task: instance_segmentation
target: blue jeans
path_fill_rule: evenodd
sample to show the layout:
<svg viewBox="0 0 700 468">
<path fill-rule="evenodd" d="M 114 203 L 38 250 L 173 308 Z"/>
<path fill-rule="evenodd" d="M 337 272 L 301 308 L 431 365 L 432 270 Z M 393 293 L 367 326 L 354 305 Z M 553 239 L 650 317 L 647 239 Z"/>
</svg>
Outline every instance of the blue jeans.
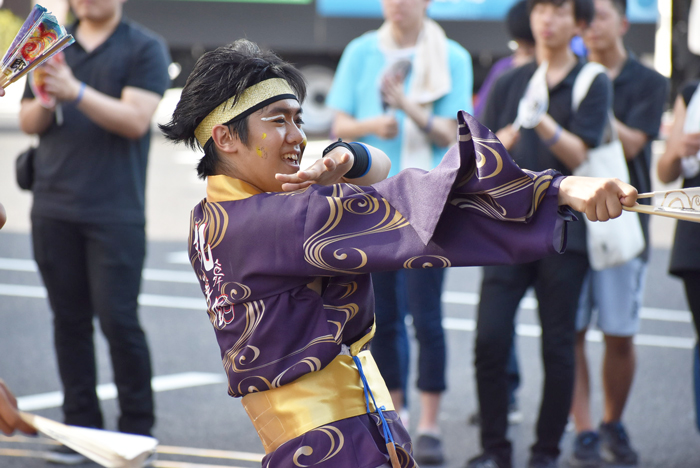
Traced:
<svg viewBox="0 0 700 468">
<path fill-rule="evenodd" d="M 421 269 L 392 272 L 373 273 L 372 278 L 375 295 L 376 334 L 372 342 L 372 352 L 388 388 L 392 390 L 402 390 L 406 396 L 409 365 L 409 342 L 405 322 L 406 313 L 411 313 L 419 347 L 417 388 L 426 392 L 443 392 L 446 388 L 445 374 L 446 358 L 446 349 L 442 320 L 441 297 L 444 274 L 444 269 Z"/>
</svg>

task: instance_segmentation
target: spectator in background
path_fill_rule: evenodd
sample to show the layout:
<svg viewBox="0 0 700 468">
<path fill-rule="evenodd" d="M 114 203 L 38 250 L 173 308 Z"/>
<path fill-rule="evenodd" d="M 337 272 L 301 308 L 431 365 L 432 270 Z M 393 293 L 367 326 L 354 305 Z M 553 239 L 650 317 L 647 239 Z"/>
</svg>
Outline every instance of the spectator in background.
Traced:
<svg viewBox="0 0 700 468">
<path fill-rule="evenodd" d="M 481 119 L 486 106 L 487 98 L 494 83 L 503 73 L 532 61 L 534 57 L 534 39 L 531 30 L 527 4 L 527 0 L 521 0 L 513 5 L 508 12 L 506 19 L 506 25 L 512 41 L 516 46 L 513 54 L 500 60 L 493 65 L 482 85 L 476 98 L 474 113 L 477 119 Z M 508 420 L 510 424 L 518 424 L 522 419 L 522 413 L 518 410 L 516 392 L 520 385 L 520 377 L 516 346 L 514 341 L 507 368 L 509 400 Z M 478 411 L 470 416 L 469 423 L 473 425 L 480 425 L 480 416 Z"/>
<path fill-rule="evenodd" d="M 531 449 L 530 468 L 555 468 L 560 451 L 559 445 L 569 415 L 574 381 L 574 345 L 576 312 L 584 275 L 588 269 L 584 222 L 569 226 L 567 252 L 522 265 L 485 267 L 480 295 L 475 356 L 477 384 L 480 405 L 482 454 L 469 461 L 468 468 L 511 468 L 512 446 L 507 439 L 508 385 L 506 369 L 513 343 L 513 326 L 519 303 L 528 288 L 534 286 L 539 304 L 539 316 L 542 329 L 542 356 L 544 363 L 544 384 L 535 442 Z M 576 113 L 572 109 L 572 87 L 583 65 L 570 48 L 571 38 L 585 29 L 593 18 L 593 0 L 529 0 L 528 11 L 535 43 L 536 61 L 507 72 L 496 81 L 490 94 L 482 121 L 488 128 L 499 129 L 496 134 L 520 166 L 534 170 L 543 167 L 553 167 L 564 174 L 570 174 L 587 156 L 587 149 L 601 144 L 612 98 L 609 79 L 603 74 L 596 77 Z M 519 129 L 514 126 L 521 98 L 527 100 L 526 89 L 540 63 L 547 61 L 546 84 L 549 97 L 548 111 Z"/>
<path fill-rule="evenodd" d="M 577 319 L 575 388 L 572 408 L 577 434 L 570 463 L 575 466 L 600 466 L 604 461 L 615 464 L 636 465 L 638 459 L 621 420 L 634 377 L 635 365 L 634 336 L 638 330 L 649 249 L 649 215 L 639 215 L 647 246 L 640 256 L 622 265 L 598 271 L 589 270 L 584 283 Z M 633 54 L 625 49 L 623 38 L 629 27 L 629 22 L 626 16 L 626 0 L 594 0 L 595 8 L 594 20 L 583 35 L 590 61 L 604 64 L 613 83 L 613 98 L 614 123 L 627 160 L 631 184 L 641 192 L 650 192 L 651 143 L 658 133 L 668 92 L 668 81 L 656 72 L 642 65 Z M 585 347 L 586 332 L 591 322 L 593 310 L 597 310 L 597 326 L 604 333 L 605 349 L 602 368 L 602 380 L 604 395 L 604 411 L 598 431 L 594 430 L 590 412 L 590 383 Z M 649 198 L 639 201 L 649 203 Z"/>
<path fill-rule="evenodd" d="M 70 1 L 77 22 L 67 29 L 76 37 L 76 43 L 65 50 L 65 62 L 55 61 L 46 65 L 46 90 L 62 107 L 62 123 L 57 122 L 55 108 L 45 108 L 28 86 L 21 104 L 20 125 L 23 132 L 40 135 L 35 161 L 34 200 L 31 214 L 33 249 L 54 316 L 54 336 L 59 370 L 64 392 L 63 412 L 66 424 L 102 428 L 103 421 L 95 386 L 97 381 L 93 336 L 93 317 L 97 316 L 109 344 L 120 409 L 118 428 L 121 432 L 149 435 L 154 423 L 150 354 L 145 335 L 138 321 L 137 302 L 145 253 L 145 183 L 151 119 L 169 83 L 167 49 L 162 40 L 122 16 L 122 0 L 102 0 L 98 2 Z M 81 455 L 61 445 L 49 458 L 56 463 L 76 463 L 85 459 Z"/>
<path fill-rule="evenodd" d="M 342 55 L 326 104 L 337 111 L 332 132 L 341 138 L 361 141 L 384 151 L 392 160 L 391 176 L 397 174 L 401 169 L 414 167 L 429 170 L 437 165 L 449 145 L 455 142 L 457 133 L 457 112 L 461 110 L 472 111 L 470 103 L 473 79 L 470 55 L 461 46 L 447 38 L 441 27 L 425 15 L 430 0 L 383 0 L 384 23 L 379 30 L 366 33 L 349 44 Z M 421 392 L 421 416 L 417 427 L 418 437 L 414 445 L 415 457 L 420 464 L 442 463 L 443 457 L 438 416 L 441 395 L 446 389 L 445 372 L 446 350 L 441 318 L 442 269 L 419 269 L 372 274 L 376 300 L 377 333 L 372 343 L 372 351 L 398 411 L 404 407 L 408 375 L 409 347 L 404 319 L 407 311 L 412 315 L 419 347 L 417 386 Z M 407 423 L 405 411 L 402 422 Z"/>
<path fill-rule="evenodd" d="M 508 32 L 511 38 L 511 43 L 515 43 L 515 48 L 513 54 L 498 61 L 492 66 L 479 91 L 476 97 L 474 105 L 474 115 L 479 119 L 482 117 L 490 91 L 495 81 L 504 73 L 514 68 L 516 68 L 534 59 L 534 40 L 530 26 L 529 16 L 527 10 L 527 0 L 521 0 L 513 5 L 508 12 L 506 19 L 506 24 Z"/>
<path fill-rule="evenodd" d="M 667 143 L 666 149 L 657 166 L 659 179 L 664 183 L 670 183 L 682 176 L 684 188 L 700 187 L 700 121 L 700 82 L 694 81 L 685 85 L 675 100 L 674 109 L 674 122 Z M 700 224 L 686 221 L 678 221 L 671 257 L 669 272 L 683 281 L 687 299 L 693 318 L 697 338 L 700 339 Z M 696 424 L 700 432 L 700 343 L 694 351 L 695 357 L 694 371 L 695 382 Z"/>
</svg>

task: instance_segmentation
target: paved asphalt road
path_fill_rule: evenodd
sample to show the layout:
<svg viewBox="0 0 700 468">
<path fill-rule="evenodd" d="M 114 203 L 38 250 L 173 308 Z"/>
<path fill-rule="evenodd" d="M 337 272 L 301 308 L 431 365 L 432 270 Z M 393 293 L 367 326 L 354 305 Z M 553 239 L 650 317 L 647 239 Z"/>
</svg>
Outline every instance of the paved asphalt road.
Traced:
<svg viewBox="0 0 700 468">
<path fill-rule="evenodd" d="M 196 280 L 184 260 L 188 209 L 203 195 L 203 185 L 193 177 L 193 155 L 165 144 L 159 137 L 154 139 L 149 177 L 149 247 L 141 299 L 141 318 L 152 348 L 158 420 L 155 435 L 161 442 L 158 467 L 258 467 L 263 450 L 239 402 L 227 396 L 217 347 Z M 656 242 L 651 259 L 638 347 L 638 370 L 625 418 L 634 445 L 640 450 L 642 467 L 681 468 L 700 467 L 700 435 L 695 428 L 691 400 L 691 348 L 695 340 L 680 283 L 667 275 L 669 232 L 662 226 L 663 239 Z M 11 177 L 14 157 L 28 142 L 28 138 L 13 131 L 0 132 L 0 200 L 7 206 L 10 222 L 0 233 L 0 375 L 19 396 L 21 405 L 43 416 L 60 420 L 60 388 L 52 345 L 51 316 L 32 258 L 28 229 L 29 195 L 18 192 Z M 462 467 L 466 459 L 478 453 L 478 430 L 465 422 L 476 407 L 473 362 L 474 316 L 480 277 L 479 268 L 462 268 L 449 271 L 444 296 L 449 348 L 449 385 L 440 416 L 447 455 L 446 468 Z M 533 427 L 540 401 L 541 369 L 537 322 L 532 299 L 524 301 L 520 314 L 517 343 L 524 381 L 518 397 L 525 421 L 509 430 L 515 443 L 515 466 L 524 468 L 533 436 Z M 51 442 L 44 438 L 0 438 L 0 467 L 45 467 L 41 452 L 51 448 Z M 109 384 L 112 380 L 105 340 L 97 332 L 99 379 L 107 428 L 114 430 L 117 410 Z M 602 347 L 594 332 L 588 345 L 595 385 L 599 389 L 599 364 Z M 562 443 L 564 461 L 572 443 L 572 433 L 567 433 Z M 593 402 L 596 419 L 601 413 L 601 394 L 596 390 Z M 415 404 L 411 409 L 411 426 L 419 419 Z M 415 391 L 410 400 L 417 403 Z"/>
</svg>

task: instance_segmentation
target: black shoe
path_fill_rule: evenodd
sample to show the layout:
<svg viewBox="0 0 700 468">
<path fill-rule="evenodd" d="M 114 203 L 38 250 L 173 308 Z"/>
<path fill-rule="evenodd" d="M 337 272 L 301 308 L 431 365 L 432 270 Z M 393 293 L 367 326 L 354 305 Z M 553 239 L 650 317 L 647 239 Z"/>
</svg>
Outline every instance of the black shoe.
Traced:
<svg viewBox="0 0 700 468">
<path fill-rule="evenodd" d="M 621 422 L 615 422 L 613 423 L 601 423 L 599 430 L 602 458 L 607 462 L 615 464 L 632 466 L 638 464 L 638 453 L 631 447 L 629 438 Z"/>
<path fill-rule="evenodd" d="M 532 455 L 528 463 L 528 468 L 558 468 L 557 457 L 539 453 Z"/>
<path fill-rule="evenodd" d="M 511 463 L 500 459 L 497 456 L 490 454 L 485 453 L 469 460 L 466 465 L 466 468 L 512 468 Z"/>
<path fill-rule="evenodd" d="M 577 435 L 574 444 L 574 449 L 569 462 L 570 466 L 580 468 L 597 468 L 603 465 L 603 460 L 600 454 L 600 441 L 598 433 L 591 431 L 584 431 Z"/>
<path fill-rule="evenodd" d="M 419 465 L 438 465 L 444 463 L 444 457 L 440 438 L 429 434 L 421 434 L 417 440 L 413 447 L 414 454 L 414 458 Z"/>
<path fill-rule="evenodd" d="M 48 462 L 57 464 L 74 465 L 85 463 L 89 461 L 87 457 L 64 445 L 60 445 L 46 453 L 44 457 Z"/>
</svg>

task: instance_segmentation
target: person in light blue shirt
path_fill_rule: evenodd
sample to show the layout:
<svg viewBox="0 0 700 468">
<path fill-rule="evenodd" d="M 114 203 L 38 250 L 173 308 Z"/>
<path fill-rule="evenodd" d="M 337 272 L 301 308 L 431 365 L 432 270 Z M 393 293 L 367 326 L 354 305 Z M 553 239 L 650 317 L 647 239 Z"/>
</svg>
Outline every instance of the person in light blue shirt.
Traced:
<svg viewBox="0 0 700 468">
<path fill-rule="evenodd" d="M 339 115 L 346 114 L 334 122 L 333 131 L 336 136 L 347 139 L 354 139 L 379 148 L 389 156 L 392 162 L 390 177 L 409 165 L 402 165 L 402 133 L 407 113 L 401 109 L 388 106 L 381 92 L 382 73 L 387 69 L 388 62 L 380 47 L 378 31 L 371 31 L 351 41 L 344 51 L 337 69 L 331 90 L 326 99 L 326 105 L 338 111 Z M 432 116 L 432 133 L 436 134 L 431 143 L 433 156 L 431 166 L 424 169 L 431 169 L 437 165 L 446 151 L 456 137 L 456 115 L 459 110 L 473 113 L 472 101 L 473 77 L 471 57 L 467 51 L 454 41 L 447 39 L 452 87 L 448 94 L 433 102 L 432 108 L 424 121 L 413 119 L 423 129 Z M 404 93 L 408 93 L 414 74 L 411 69 L 402 84 Z M 347 129 L 342 117 L 349 117 L 355 121 L 357 129 Z M 442 132 L 438 123 L 441 119 L 446 131 Z"/>
<path fill-rule="evenodd" d="M 457 111 L 464 110 L 472 114 L 473 73 L 470 54 L 454 41 L 447 39 L 441 27 L 425 15 L 429 0 L 409 0 L 401 2 L 382 0 L 385 22 L 379 30 L 366 33 L 350 42 L 342 55 L 326 105 L 337 111 L 332 132 L 339 138 L 363 142 L 383 150 L 392 160 L 391 176 L 406 168 L 432 169 L 439 163 L 449 146 L 457 141 Z M 412 315 L 419 348 L 417 385 L 421 395 L 421 410 L 414 450 L 415 460 L 421 464 L 440 464 L 444 462 L 438 417 L 440 398 L 446 388 L 445 375 L 446 350 L 440 301 L 444 269 L 421 269 L 372 274 L 376 300 L 376 335 L 372 343 L 372 351 L 404 424 L 408 427 L 405 406 L 408 375 L 409 345 L 404 319 L 407 312 Z"/>
</svg>

